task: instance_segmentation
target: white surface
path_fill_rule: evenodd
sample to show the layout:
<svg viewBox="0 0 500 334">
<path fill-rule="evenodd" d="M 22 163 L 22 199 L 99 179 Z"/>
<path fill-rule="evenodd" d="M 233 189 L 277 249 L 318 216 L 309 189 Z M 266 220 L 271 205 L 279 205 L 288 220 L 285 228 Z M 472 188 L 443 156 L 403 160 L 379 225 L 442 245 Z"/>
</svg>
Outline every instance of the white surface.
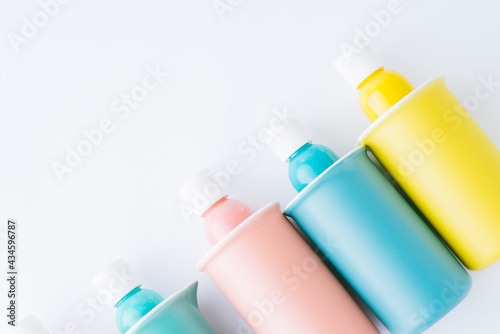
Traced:
<svg viewBox="0 0 500 334">
<path fill-rule="evenodd" d="M 186 223 L 179 210 L 178 187 L 203 168 L 236 170 L 234 160 L 240 162 L 240 170 L 231 177 L 228 188 L 234 198 L 238 198 L 256 209 L 276 199 L 284 205 L 296 194 L 287 179 L 286 166 L 254 139 L 271 118 L 273 108 L 286 109 L 300 117 L 317 142 L 332 147 L 340 156 L 352 148 L 358 135 L 370 124 L 357 105 L 357 95 L 332 66 L 343 42 L 352 44 L 356 26 L 361 29 L 374 20 L 371 11 L 387 8 L 388 1 L 330 1 L 326 0 L 296 1 L 231 0 L 235 8 L 221 21 L 210 0 L 180 1 L 139 0 L 70 1 L 16 54 L 7 37 L 8 32 L 20 33 L 24 17 L 30 17 L 40 9 L 37 1 L 19 0 L 0 3 L 0 48 L 0 142 L 1 162 L 0 218 L 3 230 L 8 217 L 16 218 L 20 226 L 20 315 L 36 314 L 53 333 L 64 333 L 64 327 L 74 321 L 81 327 L 80 333 L 117 333 L 112 310 L 98 305 L 90 312 L 95 293 L 90 280 L 110 262 L 121 257 L 128 260 L 145 285 L 167 296 L 199 278 L 201 310 L 219 333 L 237 334 L 241 319 L 208 278 L 196 270 L 195 265 L 210 248 L 198 219 L 191 215 Z M 500 79 L 499 4 L 493 1 L 402 0 L 403 9 L 370 43 L 389 68 L 402 72 L 416 86 L 442 72 L 448 85 L 462 101 L 475 93 L 484 78 Z M 427 333 L 500 333 L 500 268 L 498 264 L 486 270 L 472 273 L 475 284 L 469 298 Z M 82 131 L 99 127 L 107 131 L 100 143 L 60 183 L 50 164 L 64 161 L 67 146 L 74 148 L 85 139 Z M 500 88 L 496 88 L 472 115 L 499 146 Z M 150 93 L 134 110 L 119 101 L 121 94 L 144 93 L 143 80 Z M 1 279 L 0 294 L 5 297 L 5 281 Z M 170 76 L 149 74 L 159 69 Z"/>
</svg>

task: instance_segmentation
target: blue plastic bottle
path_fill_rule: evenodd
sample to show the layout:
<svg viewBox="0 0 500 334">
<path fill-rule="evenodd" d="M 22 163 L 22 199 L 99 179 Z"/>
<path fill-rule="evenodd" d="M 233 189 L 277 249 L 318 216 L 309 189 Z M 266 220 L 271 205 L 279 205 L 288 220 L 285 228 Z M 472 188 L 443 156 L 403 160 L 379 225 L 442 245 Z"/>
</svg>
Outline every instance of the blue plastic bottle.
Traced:
<svg viewBox="0 0 500 334">
<path fill-rule="evenodd" d="M 299 193 L 285 209 L 285 214 L 294 219 L 298 225 L 378 317 L 391 333 L 421 333 L 449 312 L 467 295 L 471 285 L 470 276 L 440 240 L 371 160 L 365 147 L 358 147 L 339 160 L 331 149 L 311 143 L 312 139 L 296 119 L 290 118 L 286 128 L 277 133 L 269 145 L 283 161 L 289 161 L 289 175 L 292 183 Z"/>
<path fill-rule="evenodd" d="M 299 193 L 303 189 L 336 161 L 338 160 L 338 157 L 332 150 L 325 146 L 316 144 L 306 143 L 289 157 L 289 177 L 292 184 Z"/>
<path fill-rule="evenodd" d="M 107 297 L 110 304 L 116 308 L 116 323 L 121 333 L 136 334 L 189 333 L 216 334 L 198 310 L 197 293 L 198 282 L 194 282 L 184 289 L 167 299 L 152 290 L 142 289 L 140 280 L 132 273 L 127 263 L 121 259 L 110 265 L 107 269 L 95 277 L 93 284 L 100 294 Z"/>
<path fill-rule="evenodd" d="M 136 287 L 125 296 L 115 305 L 116 310 L 116 320 L 118 328 L 121 333 L 126 333 L 131 328 L 165 299 L 157 293 L 151 290 L 143 289 L 140 287 Z"/>
</svg>

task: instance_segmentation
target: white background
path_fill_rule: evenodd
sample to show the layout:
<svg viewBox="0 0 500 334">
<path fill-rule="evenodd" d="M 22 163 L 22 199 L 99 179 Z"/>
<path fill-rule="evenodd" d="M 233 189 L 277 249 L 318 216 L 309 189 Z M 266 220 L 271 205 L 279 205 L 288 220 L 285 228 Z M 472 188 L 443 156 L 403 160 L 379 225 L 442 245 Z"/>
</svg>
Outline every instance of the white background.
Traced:
<svg viewBox="0 0 500 334">
<path fill-rule="evenodd" d="M 167 296 L 196 279 L 200 281 L 199 297 L 201 310 L 218 333 L 238 333 L 238 315 L 209 279 L 194 267 L 210 247 L 204 236 L 201 222 L 192 217 L 187 224 L 179 212 L 178 188 L 203 167 L 221 171 L 229 160 L 241 161 L 242 172 L 230 180 L 229 192 L 255 209 L 277 199 L 284 205 L 296 195 L 287 178 L 287 168 L 266 148 L 249 161 L 237 149 L 269 123 L 273 108 L 285 109 L 299 116 L 318 142 L 330 146 L 341 156 L 354 147 L 357 136 L 370 124 L 357 105 L 357 96 L 332 67 L 342 41 L 352 45 L 356 27 L 362 29 L 373 19 L 370 12 L 386 9 L 388 1 L 351 0 L 341 1 L 244 0 L 220 20 L 211 0 L 173 1 L 144 0 L 70 1 L 16 53 L 8 39 L 9 33 L 21 34 L 23 21 L 41 10 L 37 1 L 17 0 L 0 3 L 0 186 L 0 219 L 3 231 L 8 217 L 19 220 L 20 315 L 36 314 L 53 333 L 63 333 L 67 323 L 78 322 L 82 333 L 117 333 L 113 310 L 105 308 L 91 319 L 77 315 L 77 308 L 96 294 L 89 281 L 108 263 L 120 257 L 127 259 L 147 287 Z M 481 76 L 500 80 L 499 7 L 495 1 L 402 0 L 403 10 L 371 40 L 371 47 L 385 60 L 387 67 L 402 72 L 416 86 L 439 74 L 445 74 L 448 85 L 461 100 L 473 94 Z M 500 263 L 486 270 L 472 273 L 475 284 L 469 297 L 427 333 L 500 333 Z M 104 117 L 113 120 L 115 128 L 61 183 L 50 165 L 55 161 L 64 162 L 67 146 L 75 147 L 83 139 L 82 130 L 95 128 Z M 124 119 L 112 112 L 112 103 L 141 83 L 148 66 L 170 72 L 170 76 Z M 500 87 L 472 115 L 499 146 Z M 6 286 L 2 278 L 0 294 L 4 306 Z"/>
</svg>

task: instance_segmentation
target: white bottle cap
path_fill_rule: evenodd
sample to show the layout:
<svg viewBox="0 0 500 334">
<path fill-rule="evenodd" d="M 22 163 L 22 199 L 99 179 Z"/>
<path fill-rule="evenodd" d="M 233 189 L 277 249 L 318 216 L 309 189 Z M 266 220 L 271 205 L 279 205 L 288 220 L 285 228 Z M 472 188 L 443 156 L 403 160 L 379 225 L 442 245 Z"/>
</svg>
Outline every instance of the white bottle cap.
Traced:
<svg viewBox="0 0 500 334">
<path fill-rule="evenodd" d="M 209 170 L 203 170 L 181 187 L 179 194 L 186 204 L 187 204 L 193 208 L 199 216 L 200 216 L 214 204 L 224 197 L 228 195 L 227 191 L 222 186 L 216 175 Z"/>
<path fill-rule="evenodd" d="M 13 327 L 14 330 L 9 333 L 22 334 L 49 334 L 48 330 L 47 330 L 39 319 L 32 315 L 29 316 L 21 320 L 16 326 L 17 327 Z"/>
<path fill-rule="evenodd" d="M 353 88 L 357 88 L 364 80 L 374 72 L 384 66 L 381 60 L 368 48 L 364 48 L 357 54 L 351 55 L 343 54 L 335 60 L 335 66 L 337 70 Z"/>
<path fill-rule="evenodd" d="M 132 290 L 142 285 L 142 283 L 139 278 L 134 275 L 126 261 L 119 259 L 111 264 L 93 279 L 92 283 L 95 288 L 104 298 L 108 298 L 108 304 L 113 307 Z"/>
<path fill-rule="evenodd" d="M 312 141 L 312 137 L 297 118 L 292 116 L 287 116 L 288 123 L 284 125 L 284 128 L 279 131 L 275 131 L 268 145 L 278 157 L 278 158 L 284 162 L 288 161 L 289 157 L 305 144 Z"/>
</svg>

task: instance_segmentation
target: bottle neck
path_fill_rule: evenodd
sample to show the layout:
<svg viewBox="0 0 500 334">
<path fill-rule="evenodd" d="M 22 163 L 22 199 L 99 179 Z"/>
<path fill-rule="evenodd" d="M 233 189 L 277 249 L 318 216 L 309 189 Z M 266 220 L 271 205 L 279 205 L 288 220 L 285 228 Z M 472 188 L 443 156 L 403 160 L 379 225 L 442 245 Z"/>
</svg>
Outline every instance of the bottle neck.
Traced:
<svg viewBox="0 0 500 334">
<path fill-rule="evenodd" d="M 253 211 L 245 204 L 237 200 L 226 198 L 228 197 L 223 197 L 209 208 L 202 216 L 204 219 L 204 229 L 207 240 L 213 245 L 215 245 L 229 234 L 239 225 L 252 215 Z"/>
<path fill-rule="evenodd" d="M 154 291 L 137 287 L 131 291 L 116 304 L 116 321 L 118 328 L 121 333 L 126 333 L 160 304 L 164 301 L 164 298 L 159 294 Z"/>
<path fill-rule="evenodd" d="M 115 306 L 115 308 L 117 308 L 119 307 L 129 298 L 141 291 L 141 287 L 139 286 L 138 286 L 125 295 Z"/>
<path fill-rule="evenodd" d="M 376 77 L 384 71 L 384 70 L 383 66 L 375 71 L 367 77 L 358 85 L 357 89 L 360 90 L 367 85 L 370 81 Z"/>
<path fill-rule="evenodd" d="M 289 166 L 288 171 L 290 181 L 294 187 L 298 192 L 302 191 L 305 187 L 313 181 L 338 160 L 338 156 L 329 148 L 325 146 L 316 144 L 308 143 L 304 145 L 291 156 L 289 160 Z"/>
<path fill-rule="evenodd" d="M 414 89 L 410 82 L 405 77 L 399 73 L 391 70 L 385 70 L 384 68 L 380 68 L 367 77 L 358 87 L 359 93 L 359 101 L 362 109 L 366 116 L 373 122 L 386 112 L 407 95 Z"/>
<path fill-rule="evenodd" d="M 217 210 L 217 206 L 218 207 L 228 201 L 228 200 L 227 196 L 225 196 L 223 197 L 213 204 L 202 214 L 202 218 L 206 218 L 213 212 Z"/>
<path fill-rule="evenodd" d="M 290 161 L 294 160 L 297 157 L 312 147 L 312 144 L 310 143 L 306 143 L 293 153 L 289 158 Z"/>
</svg>

